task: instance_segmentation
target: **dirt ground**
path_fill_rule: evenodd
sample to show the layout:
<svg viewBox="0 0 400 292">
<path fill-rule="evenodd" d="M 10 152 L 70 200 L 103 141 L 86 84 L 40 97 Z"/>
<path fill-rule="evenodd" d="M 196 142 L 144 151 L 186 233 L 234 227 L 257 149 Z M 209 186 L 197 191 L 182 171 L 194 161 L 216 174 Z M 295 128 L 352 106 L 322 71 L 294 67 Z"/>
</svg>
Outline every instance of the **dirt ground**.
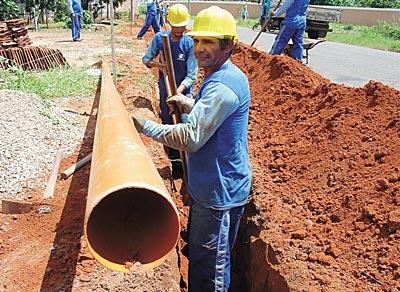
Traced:
<svg viewBox="0 0 400 292">
<path fill-rule="evenodd" d="M 332 83 L 306 67 L 285 56 L 272 56 L 240 43 L 231 59 L 248 75 L 252 95 L 249 126 L 249 144 L 253 174 L 253 186 L 233 255 L 232 278 L 232 292 L 297 291 L 311 292 L 324 291 L 400 291 L 400 92 L 372 80 L 364 88 L 352 88 Z M 165 263 L 148 272 L 133 274 L 114 272 L 100 265 L 89 253 L 83 235 L 83 220 L 90 168 L 90 164 L 66 180 L 58 180 L 54 198 L 44 201 L 40 199 L 43 189 L 31 190 L 31 202 L 35 204 L 33 211 L 27 214 L 10 215 L 0 214 L 0 291 L 186 291 L 187 275 L 187 259 L 185 255 L 185 236 L 188 206 L 184 205 L 179 191 L 180 181 L 175 181 L 177 191 L 171 188 L 167 158 L 161 146 L 143 137 L 144 142 L 181 215 L 182 234 L 177 247 Z M 138 100 L 147 100 L 157 120 L 156 88 L 133 83 L 130 77 L 134 74 L 152 74 L 140 61 L 152 33 L 148 32 L 143 40 L 133 39 L 140 27 L 140 22 L 132 27 L 120 25 L 116 31 L 117 62 L 120 69 L 116 86 L 128 110 L 138 106 Z M 70 32 L 46 30 L 29 33 L 34 45 L 41 45 L 60 49 L 71 66 L 90 65 L 102 59 L 110 61 L 110 38 L 108 29 L 102 28 L 92 31 L 82 31 L 82 43 L 70 42 Z M 81 116 L 88 121 L 85 136 L 75 155 L 62 159 L 60 170 L 65 169 L 91 152 L 95 121 L 93 113 L 99 93 L 95 91 L 92 98 L 72 98 L 69 107 L 86 114 Z M 45 207 L 50 207 L 51 213 L 38 212 Z"/>
</svg>

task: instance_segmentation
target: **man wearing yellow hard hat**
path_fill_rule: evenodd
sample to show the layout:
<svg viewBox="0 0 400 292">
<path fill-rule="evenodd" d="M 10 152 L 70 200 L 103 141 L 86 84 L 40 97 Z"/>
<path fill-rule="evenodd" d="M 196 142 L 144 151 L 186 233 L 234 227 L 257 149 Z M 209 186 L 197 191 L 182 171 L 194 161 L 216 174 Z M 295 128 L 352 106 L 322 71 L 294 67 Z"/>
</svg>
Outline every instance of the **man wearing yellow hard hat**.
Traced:
<svg viewBox="0 0 400 292">
<path fill-rule="evenodd" d="M 133 116 L 133 120 L 138 131 L 170 147 L 188 152 L 187 174 L 188 178 L 188 190 L 191 198 L 189 220 L 189 292 L 197 292 L 228 291 L 230 283 L 230 255 L 237 233 L 241 217 L 250 192 L 252 171 L 250 166 L 247 137 L 250 94 L 248 79 L 242 71 L 230 61 L 230 56 L 234 48 L 237 37 L 235 19 L 229 12 L 216 6 L 212 6 L 199 12 L 195 19 L 192 30 L 188 34 L 194 39 L 194 51 L 199 67 L 203 69 L 204 79 L 195 99 L 188 99 L 181 95 L 172 96 L 166 101 L 170 104 L 176 104 L 188 117 L 187 123 L 174 125 L 163 125 L 144 119 L 139 115 Z"/>
<path fill-rule="evenodd" d="M 159 74 L 159 88 L 160 116 L 163 124 L 174 124 L 169 113 L 169 108 L 166 102 L 167 96 L 166 86 L 162 70 L 165 66 L 159 61 L 154 60 L 159 54 L 163 50 L 162 35 L 168 35 L 169 39 L 176 83 L 178 91 L 191 99 L 193 90 L 192 86 L 197 76 L 198 68 L 193 49 L 193 40 L 184 33 L 190 17 L 186 6 L 182 4 L 176 4 L 171 6 L 169 12 L 167 20 L 171 27 L 171 30 L 161 31 L 155 35 L 142 59 L 143 63 L 149 68 L 156 67 L 160 69 Z M 183 173 L 182 161 L 180 159 L 179 151 L 175 149 L 167 147 L 168 157 L 171 162 L 173 179 L 177 179 L 182 177 Z"/>
</svg>

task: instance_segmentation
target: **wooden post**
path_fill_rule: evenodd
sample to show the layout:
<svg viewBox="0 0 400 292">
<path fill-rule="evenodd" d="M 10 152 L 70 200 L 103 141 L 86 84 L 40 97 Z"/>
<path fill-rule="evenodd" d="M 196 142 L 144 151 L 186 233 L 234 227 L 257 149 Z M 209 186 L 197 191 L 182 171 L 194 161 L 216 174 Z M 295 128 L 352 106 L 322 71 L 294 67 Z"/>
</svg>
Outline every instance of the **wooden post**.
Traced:
<svg viewBox="0 0 400 292">
<path fill-rule="evenodd" d="M 61 150 L 59 150 L 56 155 L 56 156 L 49 178 L 45 191 L 43 195 L 43 199 L 47 199 L 53 197 L 57 178 L 58 174 L 59 167 L 62 157 L 63 151 Z"/>
<path fill-rule="evenodd" d="M 173 65 L 171 52 L 170 48 L 169 37 L 168 35 L 163 35 L 162 37 L 164 53 L 165 55 L 167 71 L 168 79 L 171 95 L 175 95 L 178 94 L 174 72 L 174 68 Z M 179 151 L 182 162 L 183 174 L 183 182 L 186 187 L 187 185 L 187 155 L 185 151 Z M 174 124 L 182 123 L 181 113 L 177 106 L 175 106 L 174 111 L 174 115 L 172 116 Z"/>
</svg>

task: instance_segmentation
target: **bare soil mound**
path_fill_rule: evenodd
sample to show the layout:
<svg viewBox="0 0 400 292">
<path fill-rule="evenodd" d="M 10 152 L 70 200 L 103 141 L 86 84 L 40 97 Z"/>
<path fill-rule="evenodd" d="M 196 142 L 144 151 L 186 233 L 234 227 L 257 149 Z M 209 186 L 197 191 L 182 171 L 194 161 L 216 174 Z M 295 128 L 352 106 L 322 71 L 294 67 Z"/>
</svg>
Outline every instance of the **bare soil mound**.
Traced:
<svg viewBox="0 0 400 292">
<path fill-rule="evenodd" d="M 247 209 L 247 220 L 242 222 L 242 244 L 238 251 L 249 260 L 243 272 L 251 276 L 246 280 L 250 291 L 400 291 L 400 153 L 400 93 L 394 89 L 371 80 L 364 88 L 352 88 L 332 83 L 295 61 L 285 56 L 271 56 L 241 44 L 232 60 L 248 75 L 251 87 L 252 99 L 250 112 L 249 143 L 254 173 L 254 180 L 250 203 Z"/>
</svg>

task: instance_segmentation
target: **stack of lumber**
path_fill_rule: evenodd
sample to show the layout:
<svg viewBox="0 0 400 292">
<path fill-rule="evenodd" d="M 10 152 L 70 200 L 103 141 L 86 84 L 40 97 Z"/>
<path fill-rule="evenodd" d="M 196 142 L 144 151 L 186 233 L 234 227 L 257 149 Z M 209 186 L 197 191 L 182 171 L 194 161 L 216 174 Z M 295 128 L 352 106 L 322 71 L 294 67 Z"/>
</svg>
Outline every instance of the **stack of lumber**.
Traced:
<svg viewBox="0 0 400 292">
<path fill-rule="evenodd" d="M 44 47 L 28 46 L 29 47 L 17 48 L 18 47 L 0 50 L 0 69 L 6 69 L 10 67 L 15 66 L 19 67 L 25 70 L 47 70 L 52 68 L 61 67 L 69 67 L 68 63 L 65 58 L 62 54 L 58 49 L 52 49 Z"/>
<path fill-rule="evenodd" d="M 0 21 L 0 50 L 5 48 L 15 46 L 16 44 L 13 39 L 12 37 L 12 33 L 8 28 L 7 23 L 5 22 Z"/>
<path fill-rule="evenodd" d="M 28 31 L 25 25 L 25 20 L 23 18 L 11 20 L 0 21 L 0 69 L 5 69 L 16 66 L 25 70 L 47 70 L 52 68 L 68 66 L 67 61 L 59 50 L 40 47 L 30 46 L 32 43 L 28 35 Z"/>
<path fill-rule="evenodd" d="M 25 20 L 22 18 L 18 19 L 15 19 L 3 21 L 0 21 L 0 49 L 6 49 L 12 47 L 19 47 L 21 48 L 30 45 L 32 43 L 28 36 L 28 30 L 25 26 Z"/>
</svg>

